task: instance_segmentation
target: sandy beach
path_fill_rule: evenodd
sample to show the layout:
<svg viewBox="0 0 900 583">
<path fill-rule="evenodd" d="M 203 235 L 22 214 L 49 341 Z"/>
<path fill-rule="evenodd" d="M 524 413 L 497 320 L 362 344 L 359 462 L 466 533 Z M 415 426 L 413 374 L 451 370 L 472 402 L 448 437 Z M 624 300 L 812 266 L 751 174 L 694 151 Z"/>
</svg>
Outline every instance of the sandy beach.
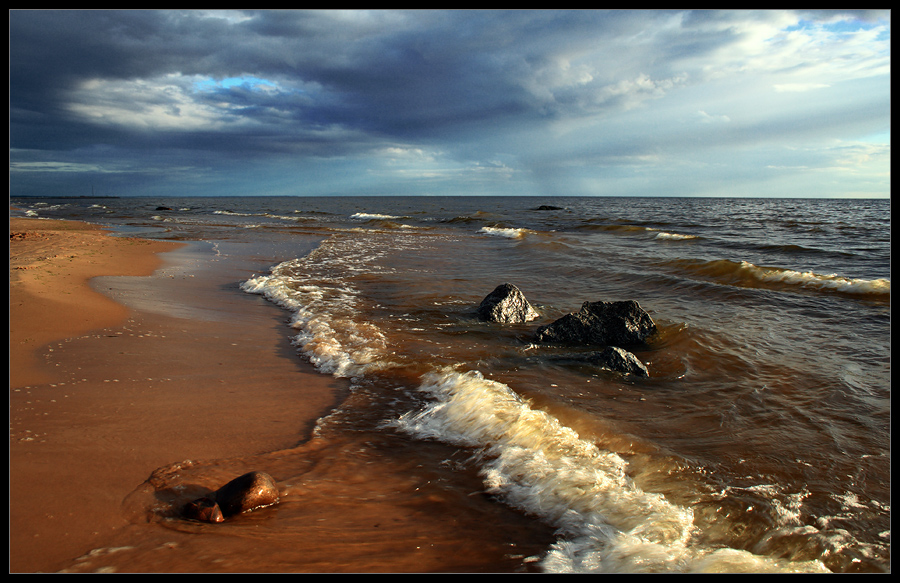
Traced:
<svg viewBox="0 0 900 583">
<path fill-rule="evenodd" d="M 337 390 L 333 381 L 306 368 L 289 347 L 283 314 L 259 298 L 221 291 L 221 309 L 227 312 L 236 301 L 247 318 L 187 318 L 134 309 L 92 289 L 90 281 L 99 276 L 150 276 L 165 263 L 165 252 L 177 251 L 181 244 L 112 236 L 96 226 L 75 222 L 10 218 L 10 402 L 9 483 L 10 572 L 54 572 L 66 568 L 76 559 L 118 540 L 131 521 L 122 502 L 158 468 L 185 460 L 249 456 L 292 446 L 307 438 L 315 420 L 334 403 Z M 192 286 L 205 286 L 198 276 L 187 283 Z"/>
</svg>

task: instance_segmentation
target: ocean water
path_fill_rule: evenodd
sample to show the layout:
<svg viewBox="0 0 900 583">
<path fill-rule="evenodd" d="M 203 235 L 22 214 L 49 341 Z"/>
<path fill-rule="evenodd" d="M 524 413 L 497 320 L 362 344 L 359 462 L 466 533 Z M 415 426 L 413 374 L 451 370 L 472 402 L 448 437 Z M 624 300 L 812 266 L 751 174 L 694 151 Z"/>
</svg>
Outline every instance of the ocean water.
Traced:
<svg viewBox="0 0 900 583">
<path fill-rule="evenodd" d="M 343 402 L 319 421 L 310 445 L 270 457 L 286 496 L 266 530 L 265 540 L 301 538 L 310 507 L 291 499 L 314 499 L 313 485 L 327 480 L 331 492 L 383 501 L 383 512 L 413 512 L 422 530 L 398 530 L 388 538 L 413 540 L 441 551 L 438 569 L 466 571 L 477 562 L 464 554 L 503 548 L 497 571 L 605 572 L 887 572 L 890 567 L 890 200 L 780 199 L 388 197 L 172 198 L 162 199 L 12 199 L 23 214 L 93 221 L 149 237 L 208 241 L 222 254 L 262 261 L 266 268 L 239 283 L 243 293 L 261 296 L 285 310 L 298 358 L 309 361 L 321 374 L 345 379 L 349 390 Z M 630 348 L 651 371 L 648 379 L 573 364 L 560 356 L 598 347 L 561 347 L 534 343 L 535 328 L 597 300 L 637 300 L 659 327 L 644 347 Z M 525 324 L 486 323 L 474 316 L 478 305 L 497 285 L 509 282 L 519 287 L 541 316 Z M 157 476 L 156 490 L 170 489 L 188 468 L 167 469 Z M 449 528 L 453 518 L 482 516 L 486 524 Z M 160 511 L 167 529 L 197 530 Z M 290 553 L 278 565 L 290 571 Z"/>
</svg>

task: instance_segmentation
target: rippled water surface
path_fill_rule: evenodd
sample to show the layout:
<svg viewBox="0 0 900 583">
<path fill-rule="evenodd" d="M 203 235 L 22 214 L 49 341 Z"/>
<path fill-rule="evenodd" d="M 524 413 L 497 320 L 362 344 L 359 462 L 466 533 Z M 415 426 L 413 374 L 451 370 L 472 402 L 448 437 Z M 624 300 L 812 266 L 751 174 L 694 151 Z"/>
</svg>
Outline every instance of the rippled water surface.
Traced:
<svg viewBox="0 0 900 583">
<path fill-rule="evenodd" d="M 382 464 L 408 464 L 433 477 L 414 486 L 400 479 L 391 497 L 420 501 L 418 487 L 427 481 L 434 513 L 484 512 L 470 498 L 472 483 L 518 520 L 550 527 L 552 541 L 536 529 L 526 553 L 505 553 L 508 568 L 554 571 L 887 571 L 890 563 L 890 200 L 523 198 L 250 198 L 22 200 L 19 207 L 38 216 L 87 219 L 151 237 L 205 239 L 235 256 L 269 254 L 271 270 L 242 282 L 242 289 L 280 305 L 292 320 L 298 357 L 309 360 L 321 373 L 348 379 L 352 390 L 346 402 L 320 422 L 316 439 L 301 455 L 337 456 L 334 483 L 349 484 L 372 469 L 362 458 L 376 455 Z M 557 347 L 533 343 L 533 330 L 591 301 L 637 300 L 659 327 L 646 345 L 629 348 L 649 367 L 649 379 L 586 367 L 561 357 L 597 347 Z M 541 315 L 535 322 L 504 325 L 477 320 L 474 308 L 497 284 L 515 283 Z M 505 545 L 502 532 L 473 529 L 482 546 Z M 389 454 L 404 451 L 403 463 Z"/>
</svg>

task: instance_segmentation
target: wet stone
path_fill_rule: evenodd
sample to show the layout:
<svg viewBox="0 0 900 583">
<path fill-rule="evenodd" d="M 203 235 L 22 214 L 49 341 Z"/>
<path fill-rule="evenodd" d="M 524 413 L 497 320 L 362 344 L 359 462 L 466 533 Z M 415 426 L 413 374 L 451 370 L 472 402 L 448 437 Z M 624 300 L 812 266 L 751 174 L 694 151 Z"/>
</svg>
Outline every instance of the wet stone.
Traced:
<svg viewBox="0 0 900 583">
<path fill-rule="evenodd" d="M 610 346 L 602 350 L 590 353 L 584 357 L 585 362 L 593 366 L 612 371 L 644 377 L 649 377 L 649 372 L 646 366 L 632 353 L 618 347 Z"/>
<path fill-rule="evenodd" d="M 190 519 L 214 523 L 223 522 L 227 517 L 271 505 L 277 503 L 279 499 L 279 491 L 275 481 L 268 473 L 255 471 L 243 475 L 229 482 L 207 497 L 203 497 L 186 504 L 183 510 L 183 515 Z"/>
<path fill-rule="evenodd" d="M 522 323 L 530 321 L 538 317 L 538 313 L 531 305 L 517 286 L 510 283 L 506 283 L 497 287 L 482 301 L 477 310 L 477 314 L 482 320 L 503 323 Z"/>
<path fill-rule="evenodd" d="M 636 300 L 610 302 L 585 302 L 580 311 L 568 314 L 549 324 L 538 328 L 535 334 L 535 341 L 543 343 L 560 343 L 584 345 L 627 346 L 643 344 L 650 335 L 656 332 L 656 326 L 649 314 L 641 308 Z"/>
<path fill-rule="evenodd" d="M 185 507 L 183 513 L 185 517 L 190 519 L 204 522 L 217 523 L 224 521 L 224 517 L 217 503 L 208 497 L 204 497 L 188 503 Z"/>
</svg>

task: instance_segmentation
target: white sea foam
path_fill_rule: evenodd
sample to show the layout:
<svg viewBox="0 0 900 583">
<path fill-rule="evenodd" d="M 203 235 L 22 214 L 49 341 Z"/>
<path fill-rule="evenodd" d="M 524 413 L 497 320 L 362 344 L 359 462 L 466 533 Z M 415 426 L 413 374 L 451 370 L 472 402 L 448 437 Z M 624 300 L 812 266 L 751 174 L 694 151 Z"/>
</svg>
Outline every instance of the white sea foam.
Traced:
<svg viewBox="0 0 900 583">
<path fill-rule="evenodd" d="M 374 213 L 363 213 L 362 212 L 353 214 L 350 218 L 354 219 L 363 220 L 389 220 L 402 218 L 404 217 L 391 215 Z"/>
<path fill-rule="evenodd" d="M 522 228 L 512 228 L 492 227 L 484 226 L 478 232 L 489 235 L 515 239 L 523 237 L 529 230 Z"/>
<path fill-rule="evenodd" d="M 537 515 L 558 528 L 561 537 L 541 562 L 545 570 L 557 572 L 626 572 L 825 571 L 820 562 L 791 563 L 730 549 L 711 549 L 695 546 L 692 510 L 671 503 L 662 495 L 641 490 L 626 474 L 627 462 L 615 453 L 601 450 L 547 413 L 533 408 L 506 385 L 483 377 L 480 373 L 442 369 L 425 376 L 419 388 L 433 399 L 423 409 L 400 416 L 394 426 L 422 439 L 434 439 L 478 449 L 486 488 L 501 496 L 512 506 Z"/>
<path fill-rule="evenodd" d="M 463 372 L 452 368 L 436 370 L 422 378 L 419 389 L 430 398 L 422 408 L 402 415 L 391 424 L 421 439 L 434 439 L 475 449 L 485 487 L 512 506 L 539 517 L 558 529 L 559 539 L 539 561 L 544 570 L 558 572 L 759 572 L 826 571 L 821 562 L 795 562 L 765 556 L 778 548 L 779 537 L 800 533 L 799 508 L 805 494 L 784 498 L 778 509 L 778 524 L 763 546 L 753 551 L 713 548 L 701 545 L 691 509 L 671 502 L 661 494 L 642 490 L 629 476 L 628 462 L 616 453 L 600 449 L 549 414 L 535 408 L 505 384 L 485 378 L 477 372 Z M 381 331 L 362 317 L 365 297 L 351 285 L 355 274 L 369 275 L 385 268 L 376 258 L 389 249 L 380 245 L 381 237 L 336 234 L 308 257 L 279 264 L 267 275 L 252 278 L 243 284 L 244 291 L 261 294 L 294 313 L 292 324 L 298 332 L 294 342 L 320 371 L 342 377 L 362 377 L 374 369 L 396 365 L 387 361 L 390 354 Z M 829 537 L 829 548 L 841 548 L 839 533 L 814 532 L 814 536 Z M 421 243 L 421 237 L 390 237 L 390 245 Z"/>
<path fill-rule="evenodd" d="M 319 371 L 339 377 L 353 377 L 361 375 L 374 366 L 383 366 L 384 336 L 378 328 L 355 317 L 356 292 L 351 288 L 339 285 L 305 285 L 291 274 L 297 260 L 291 260 L 273 267 L 270 274 L 251 278 L 241 285 L 242 291 L 261 295 L 292 313 L 291 326 L 299 332 L 292 341 Z"/>
<path fill-rule="evenodd" d="M 662 232 L 658 232 L 654 238 L 664 240 L 684 240 L 695 239 L 698 237 L 694 235 L 679 234 L 677 233 Z"/>
</svg>

